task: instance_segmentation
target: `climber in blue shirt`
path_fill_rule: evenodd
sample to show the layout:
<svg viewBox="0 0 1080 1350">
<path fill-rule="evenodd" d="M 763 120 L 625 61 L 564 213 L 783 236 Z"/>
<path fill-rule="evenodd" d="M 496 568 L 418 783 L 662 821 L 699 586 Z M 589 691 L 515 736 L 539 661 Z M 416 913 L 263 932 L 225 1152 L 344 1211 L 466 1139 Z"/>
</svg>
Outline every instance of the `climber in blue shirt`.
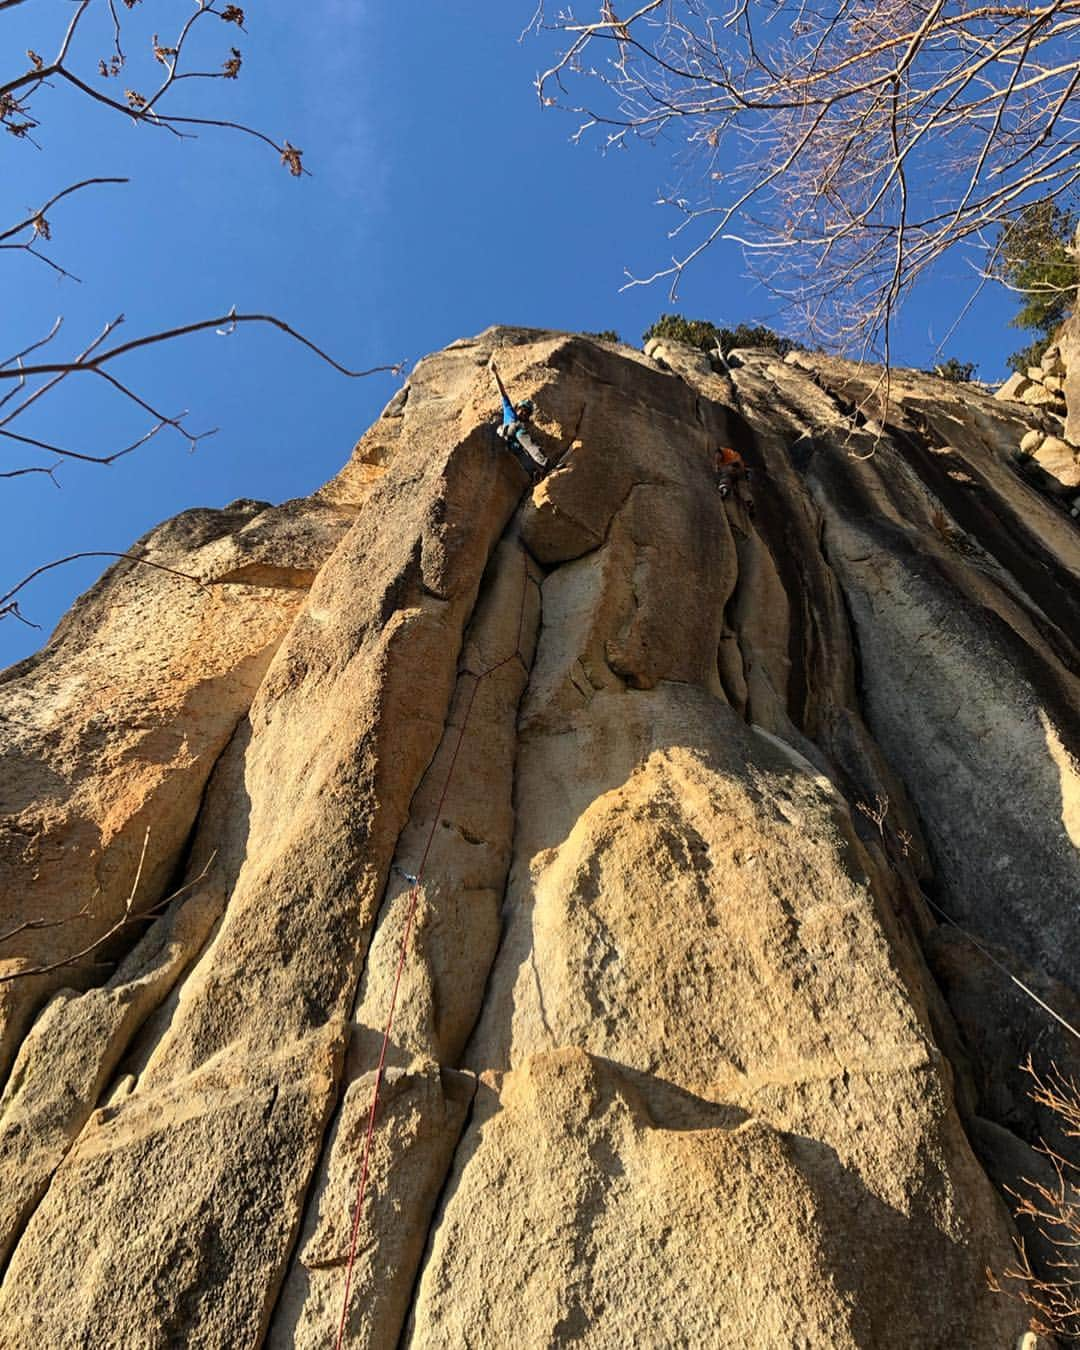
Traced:
<svg viewBox="0 0 1080 1350">
<path fill-rule="evenodd" d="M 491 369 L 497 383 L 502 403 L 502 424 L 496 432 L 511 448 L 521 450 L 531 463 L 527 466 L 535 477 L 546 473 L 548 467 L 544 455 L 528 433 L 527 425 L 531 420 L 534 410 L 533 402 L 527 399 L 515 406 L 511 401 L 493 361 Z"/>
</svg>

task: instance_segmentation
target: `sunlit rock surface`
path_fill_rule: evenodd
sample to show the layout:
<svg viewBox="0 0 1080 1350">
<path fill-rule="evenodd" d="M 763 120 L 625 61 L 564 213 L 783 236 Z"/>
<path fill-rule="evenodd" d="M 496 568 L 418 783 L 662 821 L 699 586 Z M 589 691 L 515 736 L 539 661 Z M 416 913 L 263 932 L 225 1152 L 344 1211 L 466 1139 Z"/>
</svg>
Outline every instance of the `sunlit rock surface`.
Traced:
<svg viewBox="0 0 1080 1350">
<path fill-rule="evenodd" d="M 1038 1042 L 1067 1070 L 1076 1050 L 940 912 L 949 913 L 1054 1006 L 1078 1006 L 1080 857 L 1079 536 L 1061 478 L 1016 450 L 1043 411 L 919 373 L 745 350 L 729 372 L 670 342 L 648 354 L 563 335 L 495 328 L 423 361 L 334 481 L 305 501 L 186 513 L 140 541 L 142 555 L 186 576 L 120 562 L 76 605 L 44 652 L 0 677 L 0 1049 L 5 1085 L 0 1107 L 0 1339 L 5 1347 L 328 1347 L 337 1336 L 371 1093 L 415 874 L 423 868 L 397 1001 L 344 1322 L 348 1346 L 1012 1347 L 1026 1318 L 987 1289 L 984 1271 L 1009 1263 L 1013 1230 L 999 1186 L 1015 1181 L 1043 1127 L 1016 1067 Z M 556 469 L 535 488 L 493 432 L 492 354 L 516 395 L 536 400 L 536 437 Z M 752 497 L 716 493 L 712 451 L 735 447 L 752 470 Z"/>
</svg>

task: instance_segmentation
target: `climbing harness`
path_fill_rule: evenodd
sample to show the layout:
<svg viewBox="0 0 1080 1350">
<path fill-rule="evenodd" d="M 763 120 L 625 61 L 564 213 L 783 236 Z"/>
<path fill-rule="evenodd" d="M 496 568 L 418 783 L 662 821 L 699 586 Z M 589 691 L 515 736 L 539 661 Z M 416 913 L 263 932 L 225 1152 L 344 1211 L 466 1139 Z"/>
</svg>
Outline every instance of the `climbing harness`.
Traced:
<svg viewBox="0 0 1080 1350">
<path fill-rule="evenodd" d="M 360 1175 L 356 1189 L 342 1310 L 334 1350 L 341 1350 L 346 1329 L 360 1222 L 369 1178 L 371 1149 L 400 984 L 404 969 L 421 887 L 438 825 L 440 821 L 478 690 L 483 681 L 517 659 L 526 665 L 521 649 L 527 595 L 530 576 L 528 556 L 522 551 L 523 577 L 516 640 L 513 653 L 479 672 L 466 669 L 461 672 L 475 681 L 465 707 L 439 799 L 416 874 L 412 875 L 396 864 L 391 868 L 411 885 L 394 981 L 378 1060 L 365 1137 Z"/>
</svg>

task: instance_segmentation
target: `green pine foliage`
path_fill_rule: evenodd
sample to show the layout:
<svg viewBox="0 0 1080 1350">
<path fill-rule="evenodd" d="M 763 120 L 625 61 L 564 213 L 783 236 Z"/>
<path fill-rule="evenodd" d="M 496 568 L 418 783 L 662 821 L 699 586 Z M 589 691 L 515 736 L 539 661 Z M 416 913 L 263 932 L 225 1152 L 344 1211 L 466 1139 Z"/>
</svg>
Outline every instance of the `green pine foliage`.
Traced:
<svg viewBox="0 0 1080 1350">
<path fill-rule="evenodd" d="M 714 353 L 718 345 L 725 354 L 734 348 L 745 347 L 767 348 L 784 357 L 792 350 L 801 349 L 799 344 L 762 325 L 738 324 L 735 328 L 719 327 L 708 320 L 687 318 L 677 314 L 664 314 L 643 333 L 643 342 L 656 338 L 664 338 L 697 348 L 708 353 Z"/>
<path fill-rule="evenodd" d="M 662 314 L 642 335 L 643 344 L 653 338 L 664 338 L 710 352 L 721 342 L 721 330 L 708 320 L 690 320 L 678 314 Z"/>
<path fill-rule="evenodd" d="M 1008 362 L 1011 369 L 1022 372 L 1030 365 L 1037 365 L 1052 339 L 1053 334 L 1067 316 L 1074 304 L 1077 285 L 1077 264 L 1067 251 L 1077 225 L 1077 215 L 1050 199 L 1026 205 L 1013 222 L 1003 227 L 999 240 L 999 272 L 1003 280 L 1022 294 L 1020 311 L 1011 321 L 1012 326 L 1033 331 L 1039 335 L 1031 345 L 1011 355 Z"/>
</svg>

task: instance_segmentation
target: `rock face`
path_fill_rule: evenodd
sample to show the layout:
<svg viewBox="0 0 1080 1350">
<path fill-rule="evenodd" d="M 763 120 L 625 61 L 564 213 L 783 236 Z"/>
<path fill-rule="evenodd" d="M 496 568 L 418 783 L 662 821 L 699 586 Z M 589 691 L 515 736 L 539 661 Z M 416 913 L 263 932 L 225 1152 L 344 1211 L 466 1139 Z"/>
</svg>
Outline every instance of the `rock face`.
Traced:
<svg viewBox="0 0 1080 1350">
<path fill-rule="evenodd" d="M 1020 438 L 1019 449 L 1022 455 L 1032 459 L 1043 473 L 1043 486 L 1069 498 L 1074 518 L 1080 517 L 1080 409 L 1080 325 L 1076 316 L 1071 316 L 1057 333 L 1057 341 L 1046 350 L 1039 367 L 1028 367 L 1026 374 L 1014 373 L 994 395 L 999 400 L 1023 402 L 1034 412 L 1037 422 Z"/>
<path fill-rule="evenodd" d="M 1080 320 L 1074 313 L 1064 324 L 1060 339 L 1059 356 L 1061 367 L 1062 390 L 1067 404 L 1065 427 L 1066 438 L 1074 445 L 1080 445 Z"/>
<path fill-rule="evenodd" d="M 880 372 L 817 356 L 743 352 L 730 372 L 670 342 L 654 357 L 565 335 L 496 328 L 422 362 L 336 479 L 304 502 L 189 513 L 149 534 L 134 551 L 172 572 L 122 562 L 76 605 L 43 653 L 2 676 L 0 1225 L 0 1325 L 4 1347 L 306 1347 L 349 1346 L 1011 1347 L 1025 1328 L 1024 1312 L 988 1290 L 983 1271 L 1008 1264 L 1013 1230 L 1001 1192 L 1045 1127 L 1015 1067 L 1048 1036 L 1063 1069 L 1076 1050 L 983 954 L 989 951 L 1068 1017 L 1078 1000 L 1080 855 L 1079 535 L 1053 485 L 1013 455 L 1034 414 L 964 386 L 894 371 L 887 400 Z M 534 488 L 492 432 L 494 351 L 506 380 L 537 406 L 535 437 L 557 468 Z M 715 492 L 712 450 L 731 444 L 752 468 L 755 505 Z M 396 997 L 349 1282 L 354 1206 L 386 1017 Z"/>
</svg>

